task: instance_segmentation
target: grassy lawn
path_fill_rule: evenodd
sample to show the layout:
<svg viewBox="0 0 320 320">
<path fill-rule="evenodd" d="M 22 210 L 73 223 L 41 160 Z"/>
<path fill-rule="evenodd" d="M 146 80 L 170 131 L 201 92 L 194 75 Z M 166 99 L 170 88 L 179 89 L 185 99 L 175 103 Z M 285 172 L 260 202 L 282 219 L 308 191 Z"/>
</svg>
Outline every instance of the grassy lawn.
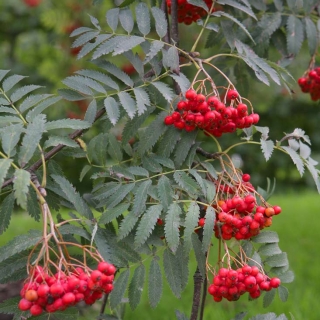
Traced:
<svg viewBox="0 0 320 320">
<path fill-rule="evenodd" d="M 205 319 L 220 320 L 230 320 L 238 313 L 245 311 L 249 312 L 245 320 L 258 313 L 274 312 L 278 314 L 285 313 L 290 319 L 290 312 L 296 320 L 320 320 L 319 290 L 320 286 L 320 257 L 317 246 L 320 240 L 320 220 L 316 219 L 320 212 L 320 196 L 313 192 L 299 194 L 291 194 L 284 196 L 274 196 L 269 202 L 282 206 L 283 212 L 274 219 L 271 229 L 277 231 L 280 237 L 280 248 L 288 254 L 291 268 L 294 272 L 296 277 L 294 283 L 286 285 L 290 292 L 289 298 L 286 303 L 282 303 L 277 295 L 274 302 L 267 308 L 262 307 L 262 298 L 249 302 L 245 294 L 239 301 L 231 303 L 227 302 L 216 303 L 208 295 L 205 310 Z M 196 266 L 192 257 L 189 265 L 190 277 L 189 283 L 181 299 L 177 299 L 172 293 L 166 283 L 164 283 L 164 290 L 159 306 L 154 310 L 149 307 L 146 286 L 145 284 L 142 301 L 133 313 L 127 305 L 125 319 L 137 319 L 168 320 L 175 319 L 174 313 L 176 309 L 189 315 L 191 308 L 193 288 L 192 281 L 192 276 Z M 10 227 L 0 238 L 0 245 L 4 244 L 18 234 L 26 233 L 29 228 L 41 228 L 41 223 L 33 221 L 27 214 L 20 213 L 13 216 Z M 90 320 L 95 316 L 90 311 Z"/>
</svg>

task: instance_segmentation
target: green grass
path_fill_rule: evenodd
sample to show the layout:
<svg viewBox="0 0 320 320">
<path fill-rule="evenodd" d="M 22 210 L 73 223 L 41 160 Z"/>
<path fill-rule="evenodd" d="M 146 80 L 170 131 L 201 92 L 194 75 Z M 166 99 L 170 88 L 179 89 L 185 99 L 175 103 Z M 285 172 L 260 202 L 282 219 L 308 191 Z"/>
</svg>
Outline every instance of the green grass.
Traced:
<svg viewBox="0 0 320 320">
<path fill-rule="evenodd" d="M 215 303 L 210 296 L 207 296 L 205 312 L 205 319 L 216 320 L 230 320 L 238 313 L 245 311 L 249 312 L 245 319 L 249 319 L 253 315 L 260 313 L 274 312 L 278 314 L 285 313 L 289 318 L 291 313 L 295 320 L 318 320 L 320 312 L 319 296 L 320 278 L 320 256 L 318 250 L 320 223 L 318 216 L 320 212 L 320 195 L 309 192 L 298 194 L 291 194 L 284 196 L 273 196 L 270 202 L 281 206 L 283 211 L 280 215 L 274 218 L 271 230 L 278 231 L 280 238 L 280 248 L 288 254 L 291 269 L 295 274 L 295 282 L 286 285 L 290 292 L 288 302 L 282 303 L 277 295 L 274 302 L 267 308 L 262 307 L 262 298 L 249 302 L 245 296 L 241 297 L 239 301 L 231 303 L 227 302 Z M 156 309 L 151 309 L 148 302 L 147 288 L 145 284 L 141 303 L 133 313 L 127 305 L 126 309 L 125 320 L 134 319 L 170 320 L 175 319 L 174 313 L 176 309 L 189 315 L 191 308 L 193 288 L 192 277 L 196 265 L 192 256 L 189 266 L 190 272 L 190 278 L 187 288 L 182 294 L 181 299 L 176 298 L 165 282 L 161 301 Z M 19 213 L 13 216 L 10 227 L 0 238 L 0 245 L 4 244 L 17 234 L 26 233 L 29 228 L 41 228 L 41 223 L 35 222 L 26 214 Z M 90 319 L 94 314 L 90 313 Z"/>
</svg>

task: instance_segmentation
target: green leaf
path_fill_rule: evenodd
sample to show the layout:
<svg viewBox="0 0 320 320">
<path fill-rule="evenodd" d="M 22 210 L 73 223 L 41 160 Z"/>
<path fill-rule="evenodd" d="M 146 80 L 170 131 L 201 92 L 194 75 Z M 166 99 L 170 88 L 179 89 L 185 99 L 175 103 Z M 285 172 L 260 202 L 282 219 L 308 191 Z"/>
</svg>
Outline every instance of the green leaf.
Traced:
<svg viewBox="0 0 320 320">
<path fill-rule="evenodd" d="M 169 103 L 172 101 L 174 94 L 171 88 L 169 88 L 167 84 L 157 81 L 151 83 L 162 95 Z"/>
<path fill-rule="evenodd" d="M 33 155 L 42 137 L 42 135 L 45 131 L 46 121 L 46 116 L 42 114 L 41 114 L 34 118 L 33 120 L 27 127 L 25 135 L 23 137 L 22 141 L 22 145 L 19 152 L 19 164 L 23 167 L 26 165 Z"/>
<path fill-rule="evenodd" d="M 14 124 L 16 125 L 12 125 L 6 126 L 6 129 L 1 132 L 2 143 L 2 147 L 3 151 L 7 154 L 8 157 L 10 157 L 12 152 L 16 146 L 20 139 L 20 136 L 23 130 L 23 125 L 21 124 Z M 0 180 L 1 182 L 1 177 Z"/>
<path fill-rule="evenodd" d="M 61 82 L 64 84 L 68 87 L 82 94 L 87 95 L 93 96 L 93 93 L 91 89 L 86 85 L 84 79 L 83 81 L 83 77 L 77 76 L 71 76 L 66 78 Z"/>
<path fill-rule="evenodd" d="M 27 211 L 28 213 L 34 220 L 39 221 L 40 221 L 41 212 L 39 203 L 36 192 L 32 189 L 31 188 L 27 196 Z"/>
<path fill-rule="evenodd" d="M 74 48 L 79 47 L 85 44 L 98 36 L 100 32 L 98 31 L 90 31 L 85 33 L 84 33 L 77 38 L 72 44 L 71 48 Z"/>
<path fill-rule="evenodd" d="M 117 83 L 108 76 L 100 72 L 93 70 L 88 70 L 84 69 L 76 72 L 78 74 L 91 78 L 100 82 L 108 86 L 113 89 L 118 90 L 119 90 L 119 87 Z"/>
<path fill-rule="evenodd" d="M 2 202 L 0 209 L 0 235 L 4 233 L 7 229 L 10 223 L 11 216 L 14 208 L 14 202 L 15 198 L 12 192 L 7 196 L 6 196 Z M 1 170 L 0 168 L 0 172 L 1 174 Z M 1 186 L 2 182 L 0 185 Z"/>
<path fill-rule="evenodd" d="M 140 116 L 141 115 L 146 111 L 148 106 L 150 106 L 150 100 L 148 95 L 146 91 L 142 88 L 134 88 L 133 92 L 134 92 L 137 104 L 138 115 Z"/>
<path fill-rule="evenodd" d="M 200 213 L 200 209 L 197 203 L 193 201 L 192 201 L 189 206 L 185 219 L 184 241 L 185 253 L 188 255 L 192 247 L 192 239 L 191 237 L 194 232 L 194 229 L 198 226 L 198 222 Z"/>
<path fill-rule="evenodd" d="M 72 101 L 84 100 L 86 97 L 83 95 L 74 90 L 68 89 L 58 89 L 58 91 L 59 95 L 65 99 L 65 100 Z"/>
<path fill-rule="evenodd" d="M 116 77 L 121 81 L 128 86 L 133 87 L 134 83 L 132 79 L 124 72 L 110 62 L 102 61 L 104 62 L 101 62 L 97 65 L 99 66 L 106 70 L 111 74 Z"/>
<path fill-rule="evenodd" d="M 91 236 L 90 235 L 86 230 L 81 227 L 69 224 L 65 224 L 60 227 L 59 228 L 60 233 L 63 235 L 78 235 L 90 241 L 91 240 Z"/>
<path fill-rule="evenodd" d="M 115 56 L 121 54 L 130 50 L 134 48 L 145 41 L 146 40 L 142 37 L 138 36 L 128 36 L 126 41 L 116 46 L 112 55 Z"/>
<path fill-rule="evenodd" d="M 207 12 L 208 12 L 210 8 L 208 8 L 207 4 L 202 0 L 187 0 L 188 3 L 194 6 L 202 8 Z"/>
<path fill-rule="evenodd" d="M 76 142 L 69 138 L 64 136 L 50 136 L 48 140 L 46 140 L 43 148 L 46 149 L 49 147 L 56 146 L 60 144 L 73 148 L 78 148 L 79 146 Z"/>
<path fill-rule="evenodd" d="M 242 1 L 247 5 L 243 5 L 238 2 L 239 1 L 229 0 L 220 0 L 216 3 L 223 5 L 228 5 L 234 7 L 234 8 L 244 12 L 255 19 L 256 21 L 257 19 L 249 4 Z"/>
<path fill-rule="evenodd" d="M 278 243 L 267 243 L 259 248 L 258 253 L 265 256 L 270 256 L 278 254 L 282 252 L 278 245 Z"/>
<path fill-rule="evenodd" d="M 108 136 L 108 142 L 109 140 L 108 149 L 108 153 L 111 157 L 113 159 L 118 162 L 121 162 L 123 158 L 123 154 L 121 148 L 121 146 L 119 142 L 116 138 L 111 132 Z"/>
<path fill-rule="evenodd" d="M 120 36 L 115 36 L 102 43 L 97 47 L 92 56 L 93 61 L 94 60 L 104 55 L 106 55 L 114 51 L 117 47 L 121 46 L 126 43 L 129 39 L 131 37 L 123 35 L 118 35 Z"/>
<path fill-rule="evenodd" d="M 283 286 L 279 286 L 278 291 L 279 296 L 281 301 L 284 302 L 286 302 L 288 298 L 289 293 L 287 288 Z"/>
<path fill-rule="evenodd" d="M 167 248 L 164 252 L 163 257 L 163 262 L 165 274 L 167 280 L 170 288 L 174 294 L 177 298 L 180 298 L 182 289 L 181 286 L 181 271 L 179 262 L 175 255 Z"/>
<path fill-rule="evenodd" d="M 161 270 L 157 259 L 153 258 L 150 264 L 149 274 L 148 279 L 148 292 L 149 302 L 152 308 L 155 308 L 158 304 L 161 298 L 163 286 Z"/>
<path fill-rule="evenodd" d="M 110 238 L 115 242 L 114 236 L 113 233 L 111 238 L 107 230 L 99 227 L 95 235 L 94 240 L 95 243 L 99 252 L 105 261 L 107 261 L 111 263 L 113 263 L 117 262 L 114 256 L 114 247 L 112 242 Z"/>
<path fill-rule="evenodd" d="M 93 215 L 89 207 L 73 186 L 65 177 L 57 175 L 53 174 L 55 175 L 50 175 L 53 179 L 59 186 L 61 190 L 64 194 L 67 200 L 71 203 L 72 203 L 75 208 L 76 211 L 81 215 L 89 219 L 93 219 Z"/>
<path fill-rule="evenodd" d="M 189 254 L 185 254 L 185 247 L 183 241 L 182 241 L 179 246 L 175 254 L 175 256 L 179 264 L 180 269 L 181 281 L 181 291 L 183 291 L 186 287 L 188 283 L 189 277 L 189 261 L 190 257 Z"/>
<path fill-rule="evenodd" d="M 21 206 L 24 209 L 26 209 L 27 203 L 27 195 L 29 188 L 31 176 L 29 172 L 25 170 L 21 169 L 16 169 L 15 172 L 14 176 L 15 178 L 13 184 L 14 192 L 14 196 L 17 201 L 17 204 Z"/>
<path fill-rule="evenodd" d="M 171 157 L 170 156 L 176 145 L 180 139 L 180 132 L 176 128 L 172 126 L 167 129 L 159 143 L 159 145 L 157 149 L 157 154 L 161 156 L 167 157 Z"/>
<path fill-rule="evenodd" d="M 179 69 L 179 55 L 178 51 L 176 47 L 171 47 L 166 51 L 167 50 L 163 50 L 163 66 L 166 68 L 170 68 L 171 71 L 178 71 Z"/>
<path fill-rule="evenodd" d="M 279 242 L 279 238 L 277 233 L 273 231 L 265 231 L 263 232 L 262 232 L 256 236 L 252 238 L 252 241 L 258 243 L 277 243 Z"/>
<path fill-rule="evenodd" d="M 137 216 L 129 212 L 122 221 L 119 229 L 118 238 L 120 240 L 126 237 L 132 230 L 135 226 L 138 220 L 139 220 L 139 216 Z"/>
<path fill-rule="evenodd" d="M 153 16 L 155 21 L 155 25 L 156 31 L 160 38 L 164 37 L 167 33 L 168 24 L 166 19 L 165 14 L 161 9 L 156 7 L 152 7 L 151 10 Z"/>
<path fill-rule="evenodd" d="M 179 75 L 175 74 L 170 74 L 170 78 L 171 76 L 177 83 L 180 88 L 181 91 L 184 96 L 185 94 L 185 92 L 189 89 L 191 84 L 190 83 L 189 79 L 182 73 L 181 74 L 181 71 Z"/>
<path fill-rule="evenodd" d="M 169 207 L 173 200 L 173 192 L 170 179 L 164 175 L 159 179 L 157 187 L 157 193 L 159 197 L 160 201 L 161 205 L 162 204 L 164 211 L 167 211 L 168 207 Z"/>
<path fill-rule="evenodd" d="M 19 108 L 20 111 L 23 112 L 29 109 L 37 104 L 42 101 L 47 99 L 48 98 L 54 96 L 51 94 L 40 94 L 36 95 L 31 95 L 25 98 L 20 105 Z"/>
<path fill-rule="evenodd" d="M 36 230 L 29 230 L 28 234 L 19 235 L 17 236 L 6 244 L 0 247 L 0 262 L 1 262 L 9 258 L 15 254 L 19 253 L 35 245 L 42 239 L 42 235 L 40 231 Z"/>
<path fill-rule="evenodd" d="M 176 171 L 173 176 L 175 181 L 179 184 L 179 186 L 187 192 L 191 197 L 195 197 L 199 190 L 198 191 L 199 188 L 196 182 L 188 175 L 183 171 Z"/>
<path fill-rule="evenodd" d="M 115 8 L 108 10 L 106 14 L 106 20 L 108 24 L 114 33 L 116 29 L 117 29 L 119 17 L 119 12 L 120 12 L 119 8 Z"/>
<path fill-rule="evenodd" d="M 119 119 L 120 115 L 119 107 L 118 104 L 115 99 L 111 97 L 107 97 L 104 101 L 104 105 L 109 119 L 112 124 L 115 125 Z"/>
<path fill-rule="evenodd" d="M 149 33 L 150 33 L 150 25 L 151 21 L 150 20 L 150 16 L 148 6 L 144 3 L 141 2 L 137 4 L 135 8 L 136 18 L 137 23 L 139 31 L 145 36 Z"/>
<path fill-rule="evenodd" d="M 21 297 L 15 297 L 13 298 L 7 299 L 1 302 L 0 305 L 0 313 L 3 314 L 21 314 L 22 317 L 22 312 L 18 307 L 19 302 L 21 299 Z"/>
<path fill-rule="evenodd" d="M 271 140 L 265 140 L 261 138 L 260 143 L 261 141 L 261 148 L 263 153 L 266 160 L 267 161 L 269 160 L 273 152 L 274 148 L 274 142 Z"/>
<path fill-rule="evenodd" d="M 146 208 L 146 203 L 148 195 L 147 190 L 148 192 L 148 190 L 152 184 L 152 180 L 145 180 L 147 181 L 143 181 L 136 190 L 135 192 L 135 196 L 132 209 L 132 213 L 137 216 L 140 216 L 142 212 L 144 212 Z"/>
<path fill-rule="evenodd" d="M 289 263 L 287 258 L 287 254 L 285 252 L 281 252 L 283 253 L 276 254 L 267 258 L 265 261 L 269 266 L 274 267 L 283 267 L 288 265 Z"/>
<path fill-rule="evenodd" d="M 174 252 L 176 251 L 179 245 L 179 233 L 180 219 L 181 209 L 179 205 L 175 202 L 170 205 L 167 213 L 165 219 L 165 225 L 164 227 L 166 240 L 168 243 L 169 248 Z"/>
<path fill-rule="evenodd" d="M 269 306 L 272 302 L 273 301 L 275 296 L 276 290 L 273 289 L 273 290 L 266 292 L 263 299 L 263 307 L 265 308 Z"/>
<path fill-rule="evenodd" d="M 198 266 L 198 268 L 200 272 L 203 279 L 205 279 L 206 275 L 206 257 L 202 250 L 202 244 L 200 240 L 199 239 L 197 234 L 194 233 L 191 235 L 192 239 L 192 243 L 195 254 L 196 259 Z"/>
<path fill-rule="evenodd" d="M 286 27 L 287 35 L 287 46 L 288 52 L 294 55 L 298 54 L 302 45 L 304 38 L 304 30 L 303 25 L 300 19 L 293 15 L 290 15 L 288 18 Z"/>
<path fill-rule="evenodd" d="M 146 64 L 152 60 L 164 46 L 164 42 L 158 40 L 154 40 L 151 44 L 149 51 L 146 55 L 144 62 L 144 64 Z"/>
<path fill-rule="evenodd" d="M 92 124 L 94 123 L 97 111 L 97 104 L 95 99 L 93 99 L 88 106 L 84 117 L 84 121 L 88 122 L 88 123 Z"/>
<path fill-rule="evenodd" d="M 106 162 L 107 154 L 107 148 L 109 139 L 107 134 L 100 133 L 90 140 L 89 144 L 87 146 L 87 155 L 91 162 L 92 160 L 96 161 L 100 165 L 104 166 Z"/>
<path fill-rule="evenodd" d="M 317 49 L 317 45 L 319 40 L 317 40 L 318 38 L 318 34 L 317 29 L 314 23 L 310 18 L 311 17 L 305 17 L 304 20 L 306 29 L 306 33 L 308 42 L 309 51 L 311 56 L 315 54 Z"/>
<path fill-rule="evenodd" d="M 10 72 L 10 70 L 0 70 L 0 81 L 2 81 L 2 80 L 6 75 L 6 74 Z"/>
<path fill-rule="evenodd" d="M 166 115 L 166 112 L 161 112 L 152 123 L 148 126 L 143 135 L 139 143 L 139 145 L 137 149 L 138 153 L 142 156 L 144 154 L 153 147 L 167 128 L 167 127 L 164 123 L 164 119 Z"/>
<path fill-rule="evenodd" d="M 88 14 L 90 18 L 91 23 L 99 30 L 101 30 L 101 27 L 100 27 L 98 19 L 94 17 L 89 14 Z"/>
<path fill-rule="evenodd" d="M 151 157 L 153 159 L 163 166 L 168 168 L 173 169 L 175 168 L 174 162 L 169 158 L 164 157 L 156 155 L 157 154 L 152 154 Z"/>
<path fill-rule="evenodd" d="M 0 159 L 0 190 L 9 169 L 11 165 L 12 161 L 12 159 Z"/>
<path fill-rule="evenodd" d="M 137 109 L 135 101 L 131 96 L 129 93 L 123 91 L 118 94 L 119 99 L 122 106 L 126 111 L 130 119 L 132 119 L 133 118 L 135 114 Z"/>
<path fill-rule="evenodd" d="M 189 319 L 186 315 L 182 313 L 178 310 L 175 310 L 176 318 L 178 320 L 187 320 Z M 198 2 L 203 0 L 192 0 L 194 2 Z M 190 1 L 191 1 L 191 0 L 187 0 Z"/>
<path fill-rule="evenodd" d="M 265 42 L 269 43 L 270 38 L 273 33 L 280 27 L 282 20 L 281 13 L 279 12 L 275 12 L 274 14 L 270 15 L 267 14 L 263 15 L 261 19 L 258 24 L 259 28 L 259 34 L 257 37 L 257 42 L 258 42 L 262 44 Z"/>
<path fill-rule="evenodd" d="M 3 91 L 6 92 L 13 88 L 15 85 L 23 79 L 27 77 L 19 75 L 18 75 L 13 75 L 8 77 L 3 81 L 2 85 Z"/>
<path fill-rule="evenodd" d="M 281 281 L 281 283 L 289 283 L 293 282 L 295 277 L 293 272 L 290 270 L 289 270 L 284 273 L 280 274 L 279 277 Z"/>
<path fill-rule="evenodd" d="M 133 175 L 149 177 L 149 173 L 145 168 L 137 166 L 132 166 L 127 168 L 129 172 L 133 174 Z"/>
<path fill-rule="evenodd" d="M 129 8 L 125 8 L 120 10 L 119 17 L 120 22 L 123 29 L 129 33 L 133 30 L 134 24 L 134 22 L 131 10 Z"/>
<path fill-rule="evenodd" d="M 128 208 L 129 208 L 130 204 L 126 203 L 122 203 L 117 206 L 111 209 L 109 209 L 102 213 L 102 214 L 99 220 L 99 224 L 107 224 L 111 222 L 122 214 L 127 212 Z"/>
<path fill-rule="evenodd" d="M 136 183 L 131 183 L 127 184 L 122 184 L 115 194 L 109 197 L 105 204 L 107 207 L 108 208 L 110 209 L 114 207 L 122 201 L 131 191 L 134 188 L 135 184 Z"/>
<path fill-rule="evenodd" d="M 205 220 L 205 224 L 203 228 L 203 233 L 202 248 L 203 252 L 207 252 L 209 247 L 211 244 L 211 240 L 213 233 L 215 218 L 215 213 L 214 209 L 210 206 L 208 206 L 206 211 Z"/>
<path fill-rule="evenodd" d="M 26 116 L 26 120 L 29 122 L 32 122 L 35 117 L 41 113 L 46 109 L 57 102 L 61 100 L 61 97 L 55 96 L 44 100 L 45 101 L 40 102 L 37 106 L 28 112 Z"/>
<path fill-rule="evenodd" d="M 74 37 L 86 32 L 93 31 L 94 29 L 86 27 L 80 27 L 78 28 L 73 31 L 72 32 L 70 35 L 70 37 Z"/>
<path fill-rule="evenodd" d="M 114 288 L 110 294 L 110 305 L 111 309 L 115 309 L 116 306 L 120 304 L 126 290 L 128 283 L 129 283 L 130 269 L 126 269 L 126 270 L 122 272 L 116 281 L 115 280 Z"/>
<path fill-rule="evenodd" d="M 74 119 L 61 119 L 63 120 L 58 120 L 47 122 L 45 126 L 45 129 L 49 131 L 49 130 L 60 129 L 69 129 L 80 130 L 89 128 L 91 125 L 90 123 L 82 120 Z"/>
<path fill-rule="evenodd" d="M 133 51 L 128 51 L 124 53 L 124 55 L 129 61 L 134 68 L 138 73 L 141 78 L 144 76 L 144 69 L 143 62 L 138 54 L 139 53 L 135 53 L 134 55 Z"/>
<path fill-rule="evenodd" d="M 57 320 L 55 319 L 64 320 L 71 320 L 78 319 L 79 315 L 79 309 L 78 309 L 75 307 L 70 308 L 70 306 L 67 310 L 61 311 L 62 310 L 55 311 L 54 315 L 50 313 L 44 313 L 39 316 L 35 316 L 27 319 L 34 320 Z"/>
<path fill-rule="evenodd" d="M 182 133 L 179 132 L 180 136 L 181 134 L 181 139 L 177 145 L 177 146 L 174 153 L 174 161 L 176 165 L 178 167 L 182 165 L 182 164 L 186 159 L 190 150 L 195 143 L 195 139 L 197 134 L 197 131 L 189 132 L 185 132 L 185 131 Z M 178 130 L 174 128 L 177 132 Z"/>
<path fill-rule="evenodd" d="M 146 274 L 145 266 L 142 264 L 136 268 L 130 283 L 128 291 L 129 303 L 132 310 L 134 310 L 138 305 L 140 301 L 143 290 L 144 283 L 145 279 L 145 272 Z"/>
<path fill-rule="evenodd" d="M 43 86 L 33 85 L 27 85 L 29 86 L 25 86 L 18 89 L 10 96 L 11 101 L 14 103 L 19 100 L 26 95 L 31 92 L 37 89 L 42 87 Z"/>
<path fill-rule="evenodd" d="M 254 252 L 252 256 L 250 261 L 249 259 L 248 265 L 251 266 L 257 266 L 259 268 L 263 267 L 262 260 L 259 254 L 255 251 Z"/>
<path fill-rule="evenodd" d="M 298 153 L 294 150 L 292 148 L 283 146 L 282 149 L 283 149 L 288 153 L 291 158 L 293 162 L 296 166 L 298 171 L 299 171 L 300 175 L 303 176 L 304 170 L 304 164 L 301 158 Z"/>
</svg>

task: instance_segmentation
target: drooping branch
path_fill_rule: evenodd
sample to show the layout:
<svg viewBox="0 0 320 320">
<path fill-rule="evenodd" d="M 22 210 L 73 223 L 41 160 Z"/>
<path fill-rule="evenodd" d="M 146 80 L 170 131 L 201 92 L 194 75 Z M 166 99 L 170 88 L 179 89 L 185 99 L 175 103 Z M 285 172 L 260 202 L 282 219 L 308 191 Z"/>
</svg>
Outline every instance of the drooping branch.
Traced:
<svg viewBox="0 0 320 320">
<path fill-rule="evenodd" d="M 198 266 L 193 277 L 194 281 L 194 284 L 193 301 L 191 313 L 190 320 L 197 320 L 199 311 L 201 296 L 201 289 L 203 280 L 200 272 Z"/>
</svg>

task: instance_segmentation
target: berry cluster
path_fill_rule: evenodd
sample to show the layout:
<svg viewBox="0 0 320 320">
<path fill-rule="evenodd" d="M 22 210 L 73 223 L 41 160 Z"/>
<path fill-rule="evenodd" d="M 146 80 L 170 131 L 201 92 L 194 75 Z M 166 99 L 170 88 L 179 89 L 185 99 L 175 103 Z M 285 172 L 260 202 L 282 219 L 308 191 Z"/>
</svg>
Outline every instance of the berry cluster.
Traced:
<svg viewBox="0 0 320 320">
<path fill-rule="evenodd" d="M 259 115 L 255 113 L 248 115 L 248 108 L 246 104 L 237 102 L 239 95 L 237 91 L 233 90 L 229 90 L 226 95 L 226 100 L 232 102 L 231 106 L 227 106 L 216 96 L 211 96 L 207 97 L 199 93 L 192 89 L 188 89 L 185 95 L 186 100 L 180 100 L 177 104 L 177 111 L 165 117 L 164 122 L 167 125 L 174 125 L 177 129 L 189 131 L 193 131 L 197 128 L 204 130 L 206 134 L 210 134 L 216 137 L 220 137 L 224 133 L 232 133 L 238 128 L 240 129 L 247 128 L 254 124 L 258 123 L 259 119 Z"/>
<path fill-rule="evenodd" d="M 215 235 L 217 238 L 221 238 L 225 240 L 229 240 L 233 237 L 238 240 L 248 239 L 256 235 L 264 228 L 272 225 L 272 217 L 281 213 L 281 207 L 277 206 L 258 206 L 255 196 L 251 193 L 254 189 L 249 181 L 250 177 L 247 173 L 242 176 L 243 183 L 242 186 L 242 192 L 241 196 L 232 194 L 233 189 L 229 186 L 223 186 L 223 189 L 228 188 L 227 199 L 218 201 L 216 208 Z"/>
<path fill-rule="evenodd" d="M 195 6 L 191 4 L 187 3 L 187 0 L 178 0 L 178 22 L 181 23 L 185 23 L 183 24 L 189 25 L 207 15 L 207 12 L 202 8 Z M 204 0 L 207 5 L 209 9 L 210 9 L 214 1 L 210 0 Z M 167 0 L 168 12 L 171 13 L 171 0 Z"/>
<path fill-rule="evenodd" d="M 213 297 L 214 301 L 219 302 L 224 298 L 230 301 L 235 301 L 239 299 L 244 293 L 248 292 L 251 298 L 254 299 L 258 298 L 261 294 L 261 291 L 269 291 L 274 288 L 278 288 L 281 282 L 279 278 L 270 278 L 264 274 L 260 272 L 259 267 L 253 266 L 245 265 L 240 268 L 236 270 L 224 268 L 221 268 L 218 273 L 213 279 L 213 283 L 209 286 L 208 291 Z"/>
<path fill-rule="evenodd" d="M 67 274 L 61 270 L 50 276 L 42 267 L 38 266 L 35 268 L 31 278 L 24 285 L 20 292 L 21 298 L 18 306 L 21 311 L 30 311 L 31 315 L 36 316 L 40 315 L 44 311 L 51 313 L 55 312 L 59 310 L 61 311 L 82 301 L 89 305 L 93 304 L 94 302 L 102 297 L 103 293 L 110 293 L 113 289 L 113 281 L 116 268 L 108 262 L 103 261 L 98 264 L 97 269 L 91 271 L 78 267 L 74 269 L 74 272 Z"/>
<path fill-rule="evenodd" d="M 298 79 L 298 83 L 303 93 L 310 93 L 311 98 L 314 102 L 320 99 L 320 67 L 318 67 L 314 69 L 309 71 L 307 75 Z"/>
</svg>

